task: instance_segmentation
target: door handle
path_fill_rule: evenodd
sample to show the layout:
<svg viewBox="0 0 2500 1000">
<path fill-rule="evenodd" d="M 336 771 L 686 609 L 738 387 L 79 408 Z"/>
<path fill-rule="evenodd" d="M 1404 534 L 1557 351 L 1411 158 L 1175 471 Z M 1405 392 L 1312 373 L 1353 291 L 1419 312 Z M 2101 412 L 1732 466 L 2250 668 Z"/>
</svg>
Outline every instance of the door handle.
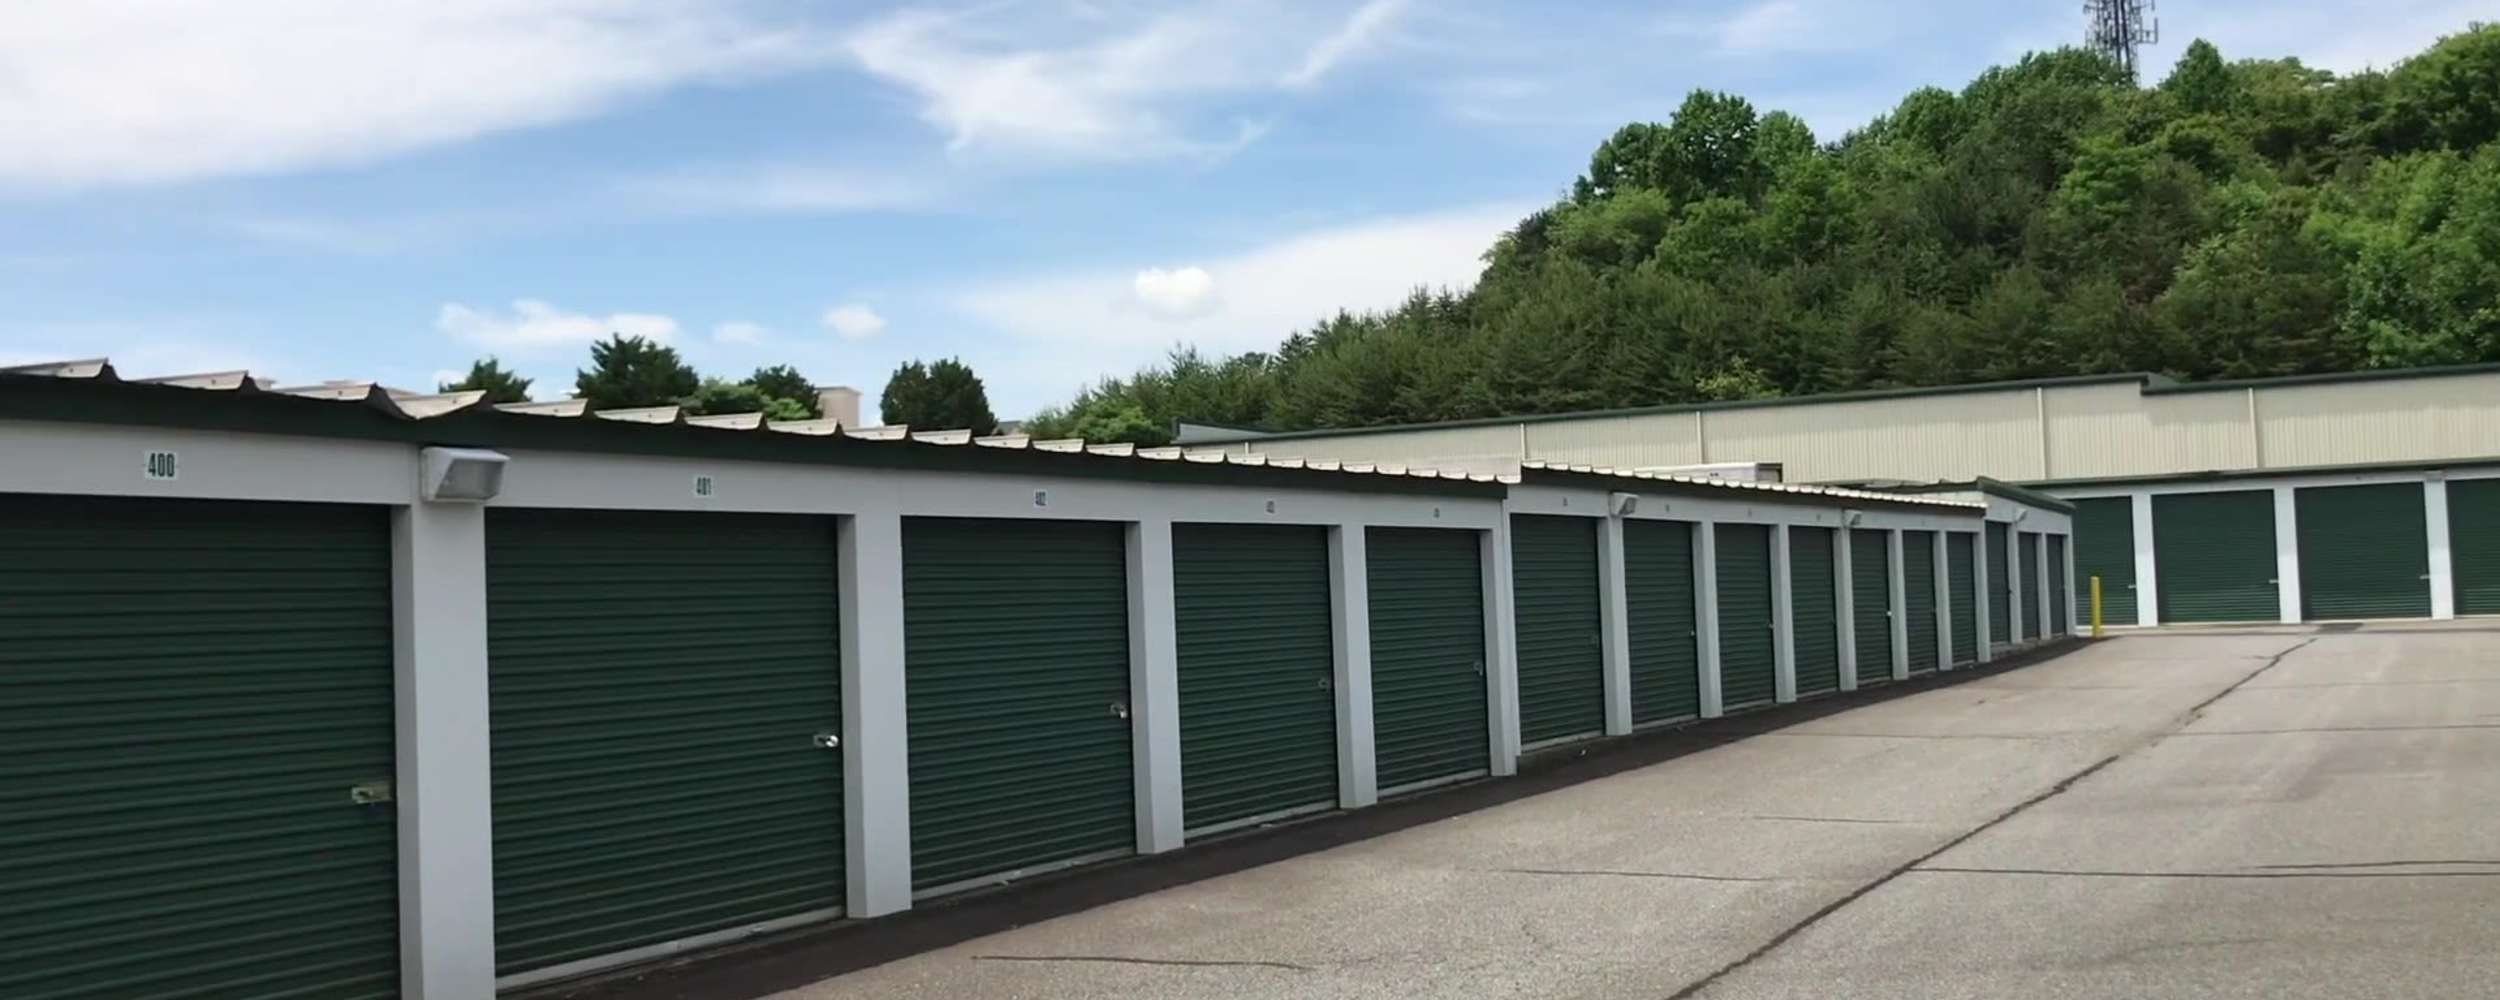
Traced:
<svg viewBox="0 0 2500 1000">
<path fill-rule="evenodd" d="M 828 750 L 838 750 L 841 745 L 841 739 L 838 733 L 828 731 L 815 734 L 812 739 L 812 744 L 819 749 Z"/>
<path fill-rule="evenodd" d="M 1108 710 L 1110 715 L 1121 720 L 1128 720 L 1130 716 L 1129 706 L 1123 701 L 1116 700 L 1109 703 Z"/>
</svg>

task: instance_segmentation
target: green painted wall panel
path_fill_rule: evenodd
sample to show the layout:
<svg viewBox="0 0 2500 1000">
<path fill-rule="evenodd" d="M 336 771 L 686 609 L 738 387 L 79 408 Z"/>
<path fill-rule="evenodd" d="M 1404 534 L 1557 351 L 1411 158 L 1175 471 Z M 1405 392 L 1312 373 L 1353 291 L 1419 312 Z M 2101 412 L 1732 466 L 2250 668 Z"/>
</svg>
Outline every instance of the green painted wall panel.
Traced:
<svg viewBox="0 0 2500 1000">
<path fill-rule="evenodd" d="M 2386 484 L 2296 489 L 2294 496 L 2304 620 L 2430 617 L 2429 549 L 2424 489 L 2418 481 Z"/>
<path fill-rule="evenodd" d="M 2163 623 L 2274 621 L 2280 618 L 2272 492 L 2264 490 L 2156 495 L 2152 498 L 2159 620 Z"/>
<path fill-rule="evenodd" d="M 1949 584 L 1953 641 L 1953 660 L 1956 665 L 1976 663 L 1980 648 L 1976 551 L 1978 536 L 1977 532 L 1952 532 L 1947 534 Z"/>
<path fill-rule="evenodd" d="M 1776 660 L 1769 527 L 1750 524 L 1719 524 L 1715 526 L 1715 553 L 1722 708 L 1726 711 L 1773 702 L 1776 696 Z"/>
<path fill-rule="evenodd" d="M 1374 528 L 1366 529 L 1377 779 L 1380 787 L 1390 788 L 1484 770 L 1490 765 L 1481 549 L 1477 532 L 1451 529 Z"/>
<path fill-rule="evenodd" d="M 1699 711 L 1699 668 L 1696 595 L 1693 558 L 1693 527 L 1690 523 L 1652 520 L 1627 520 L 1624 524 L 1627 632 L 1633 722 L 1637 724 L 1696 716 Z"/>
<path fill-rule="evenodd" d="M 2463 615 L 2500 615 L 2500 479 L 2450 481 L 2447 488 L 2453 581 L 2456 612 Z"/>
<path fill-rule="evenodd" d="M 1135 847 L 1132 729 L 1125 713 L 1130 694 L 1125 531 L 1113 522 L 904 518 L 904 599 L 914 885 L 925 888 Z"/>
<path fill-rule="evenodd" d="M 2138 621 L 2133 504 L 2132 497 L 2077 499 L 2073 524 L 2076 586 L 2082 587 L 2082 614 L 2089 616 L 2089 580 L 2095 576 L 2101 577 L 2104 623 L 2132 625 Z"/>
<path fill-rule="evenodd" d="M 384 998 L 398 994 L 396 809 L 352 804 L 351 786 L 394 780 L 392 597 L 388 522 L 382 508 L 0 495 L 0 995 L 16 1000 L 160 997 Z"/>
<path fill-rule="evenodd" d="M 1986 561 L 1989 596 L 1989 633 L 1992 644 L 2003 645 L 2013 641 L 2011 616 L 2013 580 L 2008 570 L 2007 555 L 2010 545 L 2007 525 L 1992 522 L 1985 525 L 1985 545 L 1979 556 Z"/>
<path fill-rule="evenodd" d="M 1514 515 L 1510 520 L 1521 736 L 1523 743 L 1602 733 L 1604 726 L 1604 684 L 1598 578 L 1597 517 Z"/>
<path fill-rule="evenodd" d="M 2025 640 L 2036 640 L 2044 636 L 2041 618 L 2042 573 L 2041 569 L 2042 537 L 2040 533 L 2022 531 L 2019 535 L 2022 592 L 2020 596 L 2022 635 Z"/>
<path fill-rule="evenodd" d="M 1175 611 L 1185 827 L 1195 829 L 1300 807 L 1333 804 L 1338 797 L 1337 738 L 1328 539 L 1325 528 L 1275 525 L 1178 524 L 1173 527 Z"/>
<path fill-rule="evenodd" d="M 2067 556 L 2068 547 L 2066 537 L 2052 535 L 2047 540 L 2050 581 L 2052 636 L 2064 636 L 2071 632 L 2069 617 L 2071 574 Z"/>
<path fill-rule="evenodd" d="M 1935 561 L 1935 533 L 1927 531 L 1905 531 L 1902 536 L 1904 549 L 1903 567 L 1908 667 L 1912 673 L 1926 673 L 1936 669 L 1939 653 Z"/>
<path fill-rule="evenodd" d="M 1865 685 L 1889 681 L 1893 675 L 1893 643 L 1890 606 L 1891 590 L 1887 530 L 1856 529 L 1851 531 L 1853 591 L 1853 614 L 1857 657 L 1856 670 L 1859 684 Z"/>
<path fill-rule="evenodd" d="M 1801 696 L 1836 691 L 1839 687 L 1841 668 L 1837 630 L 1836 567 L 1832 529 L 1792 526 L 1788 531 L 1790 563 L 1792 644 L 1797 691 Z"/>
<path fill-rule="evenodd" d="M 487 598 L 498 970 L 509 974 L 844 905 L 842 755 L 815 745 L 815 736 L 842 729 L 836 543 L 832 519 L 771 515 L 496 509 L 487 516 Z"/>
</svg>

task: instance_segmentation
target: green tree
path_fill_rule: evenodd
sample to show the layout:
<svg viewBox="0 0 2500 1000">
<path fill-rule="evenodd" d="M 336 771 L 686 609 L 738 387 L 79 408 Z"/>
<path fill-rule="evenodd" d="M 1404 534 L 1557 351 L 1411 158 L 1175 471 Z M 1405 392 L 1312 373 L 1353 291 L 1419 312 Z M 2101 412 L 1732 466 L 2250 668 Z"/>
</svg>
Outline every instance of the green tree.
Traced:
<svg viewBox="0 0 2500 1000">
<path fill-rule="evenodd" d="M 760 413 L 773 420 L 798 420 L 810 418 L 816 414 L 796 400 L 771 394 L 752 382 L 733 382 L 716 378 L 704 378 L 696 390 L 679 401 L 689 415 L 706 415 Z"/>
<path fill-rule="evenodd" d="M 458 380 L 438 384 L 438 391 L 447 392 L 481 390 L 485 393 L 482 401 L 489 404 L 524 402 L 530 400 L 529 392 L 533 381 L 501 367 L 497 359 L 490 356 L 476 360 L 467 374 Z"/>
<path fill-rule="evenodd" d="M 2171 74 L 2161 85 L 2160 90 L 2173 98 L 2186 110 L 2193 113 L 2220 113 L 2233 106 L 2237 96 L 2237 80 L 2214 45 L 2202 39 L 2196 39 L 2186 48 Z"/>
<path fill-rule="evenodd" d="M 596 410 L 670 405 L 694 394 L 701 387 L 697 374 L 672 348 L 642 337 L 617 334 L 591 345 L 591 366 L 576 372 L 575 394 Z"/>
<path fill-rule="evenodd" d="M 882 394 L 880 404 L 882 420 L 889 425 L 901 424 L 923 429 L 970 429 L 976 436 L 996 433 L 997 421 L 987 399 L 983 383 L 972 370 L 953 357 L 925 364 L 916 360 L 900 366 L 890 378 Z"/>
<path fill-rule="evenodd" d="M 766 396 L 793 404 L 807 418 L 821 417 L 821 402 L 814 385 L 792 365 L 758 367 L 745 382 Z"/>
</svg>

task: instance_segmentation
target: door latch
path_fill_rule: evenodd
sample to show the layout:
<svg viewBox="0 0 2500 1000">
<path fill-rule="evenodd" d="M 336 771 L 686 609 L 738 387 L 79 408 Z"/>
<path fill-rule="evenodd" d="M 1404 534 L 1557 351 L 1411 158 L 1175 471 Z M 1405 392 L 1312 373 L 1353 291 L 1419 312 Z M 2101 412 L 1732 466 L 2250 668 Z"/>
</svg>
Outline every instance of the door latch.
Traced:
<svg viewBox="0 0 2500 1000">
<path fill-rule="evenodd" d="M 358 806 L 372 806 L 393 802 L 395 798 L 394 783 L 388 780 L 379 780 L 359 783 L 351 786 L 349 790 L 351 803 Z"/>
<path fill-rule="evenodd" d="M 1121 720 L 1128 720 L 1130 716 L 1129 706 L 1123 701 L 1114 700 L 1109 705 L 1109 714 Z"/>
<path fill-rule="evenodd" d="M 811 741 L 815 747 L 825 750 L 838 750 L 841 745 L 841 739 L 838 733 L 828 731 L 815 734 Z"/>
</svg>

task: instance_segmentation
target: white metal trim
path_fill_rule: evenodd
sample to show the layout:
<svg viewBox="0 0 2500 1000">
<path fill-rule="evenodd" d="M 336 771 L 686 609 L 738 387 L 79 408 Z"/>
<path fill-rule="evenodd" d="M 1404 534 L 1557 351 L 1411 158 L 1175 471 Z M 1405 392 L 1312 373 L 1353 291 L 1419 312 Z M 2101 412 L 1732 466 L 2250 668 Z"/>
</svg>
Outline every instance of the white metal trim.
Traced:
<svg viewBox="0 0 2500 1000">
<path fill-rule="evenodd" d="M 2449 499 L 2446 479 L 2427 479 L 2424 483 L 2424 509 L 2429 547 L 2429 567 L 2432 613 L 2433 620 L 2451 620 L 2456 617 L 2454 576 Z"/>
</svg>

